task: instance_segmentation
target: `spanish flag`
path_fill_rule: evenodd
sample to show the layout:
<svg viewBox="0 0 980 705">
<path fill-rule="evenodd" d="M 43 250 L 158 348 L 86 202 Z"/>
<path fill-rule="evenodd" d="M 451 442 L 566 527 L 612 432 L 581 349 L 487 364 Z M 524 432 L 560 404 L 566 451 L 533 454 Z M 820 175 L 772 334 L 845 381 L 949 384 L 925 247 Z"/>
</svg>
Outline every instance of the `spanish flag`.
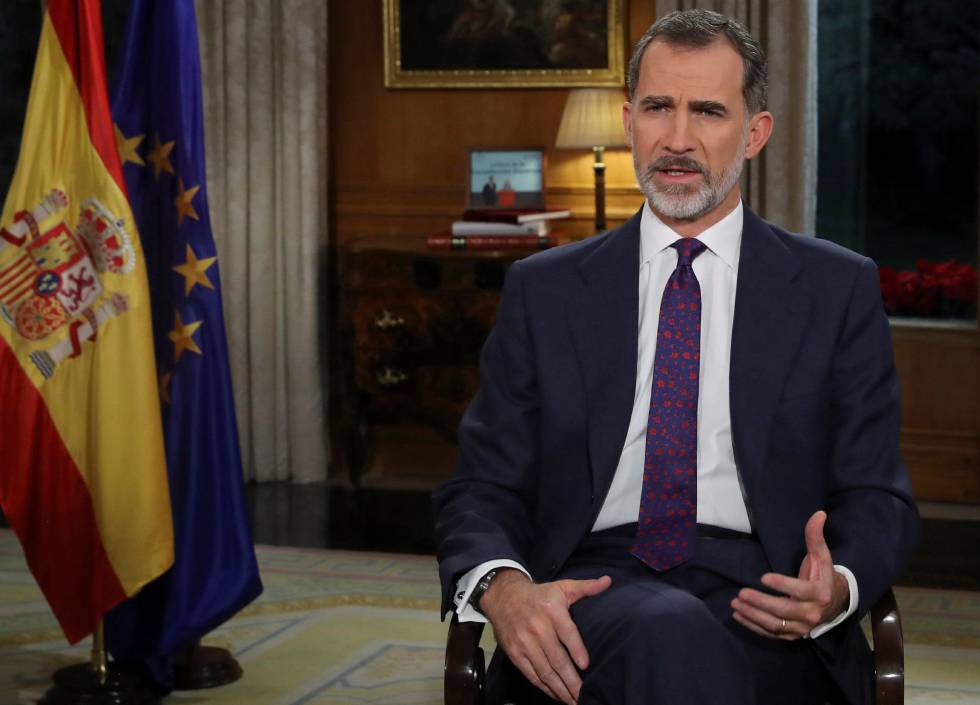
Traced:
<svg viewBox="0 0 980 705">
<path fill-rule="evenodd" d="M 99 0 L 47 0 L 18 164 L 0 218 L 0 504 L 24 548 L 28 563 L 69 641 L 74 643 L 93 631 L 104 613 L 168 569 L 173 560 L 172 522 L 162 435 L 146 272 L 141 244 L 126 194 L 108 103 Z"/>
</svg>

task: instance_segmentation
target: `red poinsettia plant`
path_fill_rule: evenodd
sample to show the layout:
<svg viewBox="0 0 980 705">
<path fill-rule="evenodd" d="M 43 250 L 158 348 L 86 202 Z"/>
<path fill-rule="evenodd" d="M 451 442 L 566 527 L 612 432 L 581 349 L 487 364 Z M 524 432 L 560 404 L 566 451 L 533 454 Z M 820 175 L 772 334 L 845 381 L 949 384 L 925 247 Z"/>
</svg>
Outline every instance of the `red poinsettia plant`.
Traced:
<svg viewBox="0 0 980 705">
<path fill-rule="evenodd" d="M 970 265 L 952 259 L 941 263 L 918 259 L 915 271 L 899 271 L 883 265 L 879 270 L 881 289 L 886 310 L 890 315 L 928 317 L 971 317 L 975 315 L 978 289 L 978 270 Z"/>
</svg>

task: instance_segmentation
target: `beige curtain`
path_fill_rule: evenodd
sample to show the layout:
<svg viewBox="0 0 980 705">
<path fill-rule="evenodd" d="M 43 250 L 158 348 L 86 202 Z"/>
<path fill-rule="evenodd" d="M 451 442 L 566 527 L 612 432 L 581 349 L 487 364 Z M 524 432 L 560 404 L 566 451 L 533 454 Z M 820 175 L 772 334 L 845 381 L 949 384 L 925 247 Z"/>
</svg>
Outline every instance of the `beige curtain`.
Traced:
<svg viewBox="0 0 980 705">
<path fill-rule="evenodd" d="M 768 220 L 794 231 L 814 234 L 816 213 L 817 161 L 817 78 L 816 45 L 817 15 L 816 0 L 656 0 L 657 17 L 674 10 L 698 7 L 715 10 L 741 21 L 763 45 L 769 60 L 769 108 L 775 117 L 775 132 L 760 156 L 747 164 L 745 193 L 750 206 Z"/>
<path fill-rule="evenodd" d="M 323 331 L 326 289 L 321 274 L 327 242 L 327 3 L 320 0 L 198 0 L 196 7 L 200 31 L 208 184 L 213 228 L 219 254 L 236 405 L 246 479 L 264 480 L 321 481 L 327 477 L 327 456 Z"/>
</svg>

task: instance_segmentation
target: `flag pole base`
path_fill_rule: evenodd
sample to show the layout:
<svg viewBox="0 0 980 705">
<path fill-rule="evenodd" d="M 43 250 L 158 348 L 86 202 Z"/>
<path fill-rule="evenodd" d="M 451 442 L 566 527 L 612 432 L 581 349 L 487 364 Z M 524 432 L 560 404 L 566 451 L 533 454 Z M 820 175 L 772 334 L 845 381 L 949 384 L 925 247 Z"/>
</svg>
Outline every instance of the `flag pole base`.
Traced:
<svg viewBox="0 0 980 705">
<path fill-rule="evenodd" d="M 89 663 L 82 663 L 60 669 L 53 676 L 54 684 L 37 705 L 160 705 L 161 701 L 159 695 L 145 685 L 137 675 L 121 671 L 109 663 L 106 680 L 100 684 L 98 675 Z"/>
<path fill-rule="evenodd" d="M 237 681 L 243 674 L 242 668 L 228 650 L 218 647 L 202 645 L 197 641 L 181 653 L 175 661 L 174 690 L 196 690 L 217 687 Z"/>
</svg>

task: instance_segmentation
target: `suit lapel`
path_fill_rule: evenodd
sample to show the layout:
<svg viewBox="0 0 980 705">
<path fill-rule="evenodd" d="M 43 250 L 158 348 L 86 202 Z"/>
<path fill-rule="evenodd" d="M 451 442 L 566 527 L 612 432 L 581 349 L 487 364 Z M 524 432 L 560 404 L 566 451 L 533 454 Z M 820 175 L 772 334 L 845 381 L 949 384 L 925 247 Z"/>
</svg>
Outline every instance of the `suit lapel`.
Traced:
<svg viewBox="0 0 980 705">
<path fill-rule="evenodd" d="M 741 248 L 732 337 L 730 376 L 730 405 L 737 462 L 747 488 L 756 488 L 764 463 L 772 417 L 807 324 L 811 304 L 807 294 L 791 284 L 800 270 L 800 262 L 764 221 L 746 207 Z M 594 493 L 598 507 L 611 482 L 625 440 L 634 400 L 637 361 L 640 218 L 640 212 L 611 234 L 579 265 L 581 288 L 567 300 L 566 315 L 580 365 L 587 399 L 588 439 Z"/>
<path fill-rule="evenodd" d="M 582 285 L 577 294 L 570 297 L 566 309 L 569 326 L 580 365 L 586 393 L 587 405 L 589 455 L 592 469 L 593 491 L 598 506 L 610 483 L 616 468 L 626 435 L 633 405 L 637 359 L 639 250 L 640 244 L 640 212 L 611 234 L 578 266 Z"/>
<path fill-rule="evenodd" d="M 806 293 L 792 283 L 800 270 L 800 262 L 764 221 L 746 207 L 741 248 L 733 326 L 730 371 L 730 404 L 736 460 L 747 491 L 760 487 L 772 417 L 807 324 L 811 303 Z"/>
</svg>

